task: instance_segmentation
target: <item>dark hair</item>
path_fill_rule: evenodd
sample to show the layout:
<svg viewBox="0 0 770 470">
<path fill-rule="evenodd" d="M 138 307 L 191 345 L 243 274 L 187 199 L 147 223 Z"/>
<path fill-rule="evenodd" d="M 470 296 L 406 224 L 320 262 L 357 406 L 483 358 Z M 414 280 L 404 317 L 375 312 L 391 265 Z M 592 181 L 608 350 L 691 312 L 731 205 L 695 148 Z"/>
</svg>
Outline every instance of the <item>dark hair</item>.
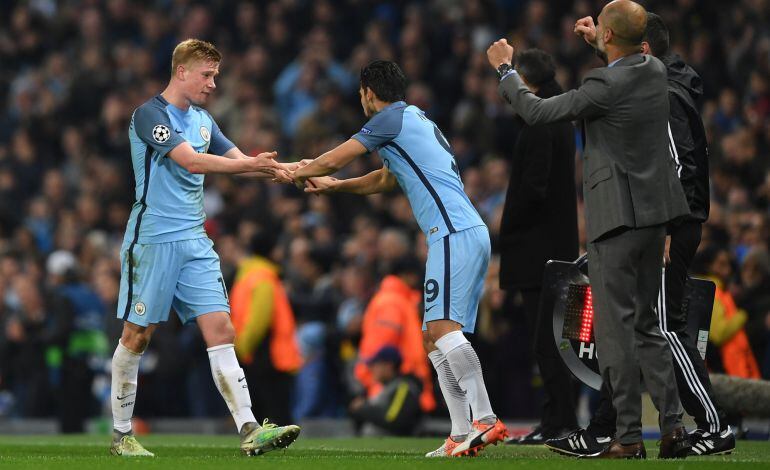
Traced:
<svg viewBox="0 0 770 470">
<path fill-rule="evenodd" d="M 423 266 L 417 259 L 412 256 L 406 255 L 392 261 L 387 270 L 389 274 L 397 275 L 414 274 L 421 274 L 422 272 Z"/>
<path fill-rule="evenodd" d="M 334 252 L 328 247 L 312 246 L 309 251 L 308 254 L 309 261 L 318 267 L 319 270 L 324 273 L 329 272 L 332 268 L 334 264 L 335 256 Z"/>
<path fill-rule="evenodd" d="M 545 52 L 539 49 L 529 49 L 518 54 L 516 69 L 525 79 L 529 83 L 537 87 L 539 87 L 555 79 L 555 66 L 551 56 Z"/>
<path fill-rule="evenodd" d="M 405 76 L 397 64 L 391 61 L 375 60 L 362 68 L 360 76 L 360 84 L 363 89 L 370 88 L 379 100 L 390 103 L 404 100 L 406 91 L 407 81 Z"/>
<path fill-rule="evenodd" d="M 647 15 L 647 24 L 644 34 L 643 41 L 648 43 L 652 54 L 657 57 L 667 54 L 669 50 L 669 31 L 665 24 L 660 16 L 654 13 L 648 12 Z"/>
<path fill-rule="evenodd" d="M 278 242 L 278 235 L 275 230 L 270 230 L 263 227 L 259 227 L 250 240 L 249 247 L 250 250 L 253 254 L 267 258 L 271 258 L 271 254 Z"/>
<path fill-rule="evenodd" d="M 728 250 L 725 246 L 717 244 L 710 244 L 701 248 L 696 254 L 690 268 L 691 272 L 697 275 L 706 275 L 710 274 L 710 267 L 716 259 L 719 254 Z"/>
</svg>

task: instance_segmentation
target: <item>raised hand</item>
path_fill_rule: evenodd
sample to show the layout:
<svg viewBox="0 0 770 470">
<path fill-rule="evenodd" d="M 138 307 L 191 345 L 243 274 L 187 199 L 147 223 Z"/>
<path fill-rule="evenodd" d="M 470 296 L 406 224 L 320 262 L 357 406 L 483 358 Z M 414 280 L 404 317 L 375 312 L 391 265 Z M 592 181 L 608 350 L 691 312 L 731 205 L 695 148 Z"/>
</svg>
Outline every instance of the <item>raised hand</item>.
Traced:
<svg viewBox="0 0 770 470">
<path fill-rule="evenodd" d="M 503 63 L 511 64 L 514 52 L 514 47 L 508 44 L 506 39 L 503 38 L 495 42 L 488 48 L 487 53 L 488 60 L 491 66 L 496 69 Z"/>
<path fill-rule="evenodd" d="M 578 20 L 575 24 L 574 30 L 575 34 L 582 37 L 588 44 L 595 48 L 597 47 L 597 39 L 596 41 L 597 33 L 596 27 L 593 19 L 591 16 L 587 16 Z"/>
</svg>

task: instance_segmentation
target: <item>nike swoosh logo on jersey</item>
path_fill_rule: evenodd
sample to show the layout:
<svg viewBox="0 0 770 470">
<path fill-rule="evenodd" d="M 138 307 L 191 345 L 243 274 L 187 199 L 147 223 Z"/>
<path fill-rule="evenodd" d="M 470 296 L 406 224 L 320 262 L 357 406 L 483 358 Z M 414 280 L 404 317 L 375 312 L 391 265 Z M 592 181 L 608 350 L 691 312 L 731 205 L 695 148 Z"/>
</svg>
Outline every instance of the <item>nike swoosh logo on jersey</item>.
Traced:
<svg viewBox="0 0 770 470">
<path fill-rule="evenodd" d="M 182 131 L 177 129 L 174 130 L 179 134 L 182 134 Z"/>
<path fill-rule="evenodd" d="M 137 394 L 136 393 L 132 393 L 122 396 L 124 397 L 116 396 L 117 400 L 122 400 L 128 397 Z"/>
<path fill-rule="evenodd" d="M 245 380 L 245 376 L 240 378 L 239 377 L 238 382 L 244 381 L 242 380 Z"/>
<path fill-rule="evenodd" d="M 427 313 L 428 312 L 437 305 L 433 305 L 431 306 L 427 308 L 426 308 L 425 312 Z"/>
</svg>

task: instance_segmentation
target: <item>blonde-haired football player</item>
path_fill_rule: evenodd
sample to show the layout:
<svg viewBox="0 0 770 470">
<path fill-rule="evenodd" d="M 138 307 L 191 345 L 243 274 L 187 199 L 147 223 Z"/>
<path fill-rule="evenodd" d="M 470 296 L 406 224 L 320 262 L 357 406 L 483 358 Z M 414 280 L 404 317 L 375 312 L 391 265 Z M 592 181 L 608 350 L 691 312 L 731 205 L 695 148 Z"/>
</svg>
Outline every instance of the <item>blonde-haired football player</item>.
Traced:
<svg viewBox="0 0 770 470">
<path fill-rule="evenodd" d="M 139 362 L 157 325 L 166 320 L 172 308 L 183 323 L 197 323 L 207 347 L 213 378 L 232 415 L 241 437 L 241 451 L 247 455 L 254 455 L 287 446 L 297 438 L 301 428 L 293 425 L 280 427 L 266 422 L 260 426 L 252 413 L 248 387 L 234 351 L 234 330 L 230 320 L 228 298 L 217 255 L 204 229 L 203 176 L 210 173 L 238 174 L 284 180 L 296 165 L 282 165 L 275 161 L 276 152 L 263 153 L 255 157 L 247 157 L 224 135 L 204 106 L 215 89 L 222 55 L 211 43 L 195 39 L 180 42 L 173 52 L 171 77 L 166 89 L 137 108 L 131 119 L 129 132 L 136 193 L 121 251 L 122 270 L 117 316 L 124 321 L 124 328 L 112 360 L 112 410 L 114 426 L 111 454 L 127 456 L 153 456 L 133 437 L 131 419 L 136 399 Z"/>
</svg>

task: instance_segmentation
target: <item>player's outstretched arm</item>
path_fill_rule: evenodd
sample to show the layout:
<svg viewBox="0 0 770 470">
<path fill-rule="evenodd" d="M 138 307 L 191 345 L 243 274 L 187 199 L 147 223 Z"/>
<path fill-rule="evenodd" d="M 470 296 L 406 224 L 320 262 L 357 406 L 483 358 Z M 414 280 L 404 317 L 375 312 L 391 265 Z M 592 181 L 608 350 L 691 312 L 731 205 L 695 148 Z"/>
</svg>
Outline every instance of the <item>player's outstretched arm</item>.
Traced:
<svg viewBox="0 0 770 470">
<path fill-rule="evenodd" d="M 304 191 L 308 193 L 320 193 L 343 192 L 364 195 L 386 192 L 394 189 L 398 184 L 397 180 L 393 174 L 389 172 L 386 166 L 362 176 L 354 178 L 344 179 L 338 179 L 328 176 L 318 177 L 314 177 L 307 180 L 307 185 Z"/>
<path fill-rule="evenodd" d="M 295 182 L 299 185 L 304 185 L 304 181 L 308 178 L 312 177 L 329 175 L 334 173 L 348 164 L 355 158 L 366 153 L 367 149 L 358 141 L 354 139 L 350 139 L 342 144 L 318 157 L 306 165 L 298 168 L 293 174 Z"/>
<path fill-rule="evenodd" d="M 197 174 L 222 173 L 229 174 L 258 173 L 275 179 L 283 169 L 274 159 L 277 153 L 271 152 L 262 153 L 255 157 L 239 158 L 225 158 L 215 155 L 196 152 L 189 143 L 183 141 L 167 154 L 177 163 L 192 173 Z"/>
<path fill-rule="evenodd" d="M 301 164 L 297 162 L 285 163 L 275 162 L 278 167 L 273 174 L 262 171 L 260 172 L 248 172 L 235 174 L 236 176 L 243 177 L 268 178 L 272 178 L 274 182 L 289 183 L 293 181 L 289 174 Z M 256 158 L 245 154 L 237 147 L 233 147 L 221 156 L 232 159 L 247 159 Z M 266 152 L 258 155 L 273 159 L 277 156 L 277 152 Z"/>
</svg>

